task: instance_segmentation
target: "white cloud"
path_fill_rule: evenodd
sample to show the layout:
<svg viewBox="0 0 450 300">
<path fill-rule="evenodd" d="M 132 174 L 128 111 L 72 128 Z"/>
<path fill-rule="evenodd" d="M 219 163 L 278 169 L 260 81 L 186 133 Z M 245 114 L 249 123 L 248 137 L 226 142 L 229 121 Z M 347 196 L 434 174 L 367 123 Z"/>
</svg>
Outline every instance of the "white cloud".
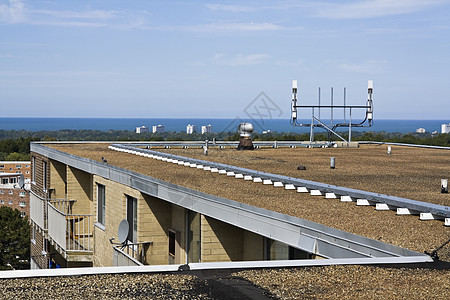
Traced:
<svg viewBox="0 0 450 300">
<path fill-rule="evenodd" d="M 33 10 L 32 12 L 35 14 L 50 16 L 62 19 L 87 19 L 106 20 L 115 18 L 117 15 L 117 11 L 109 11 L 93 10 L 80 12 L 76 11 L 65 11 L 43 10 Z"/>
<path fill-rule="evenodd" d="M 248 54 L 250 55 L 239 54 L 232 56 L 228 56 L 222 53 L 218 53 L 213 56 L 212 61 L 216 64 L 228 66 L 244 66 L 260 64 L 267 62 L 267 60 L 270 56 L 266 54 Z"/>
<path fill-rule="evenodd" d="M 138 27 L 143 24 L 143 20 L 142 16 L 147 13 L 143 11 L 140 11 L 131 13 L 126 11 L 100 10 L 89 9 L 80 11 L 70 10 L 59 10 L 37 9 L 25 4 L 20 0 L 9 0 L 9 4 L 0 5 L 0 22 L 9 23 L 18 23 L 34 25 L 49 26 L 76 27 L 109 27 L 119 29 L 128 29 Z"/>
<path fill-rule="evenodd" d="M 240 31 L 273 31 L 280 30 L 284 29 L 284 27 L 270 23 L 208 23 L 210 24 L 205 24 L 189 26 L 183 27 L 184 30 L 198 32 L 219 32 Z"/>
<path fill-rule="evenodd" d="M 347 72 L 358 73 L 370 73 L 375 74 L 384 73 L 384 66 L 386 65 L 386 61 L 380 60 L 368 60 L 358 64 L 341 63 L 336 66 L 340 69 Z"/>
<path fill-rule="evenodd" d="M 44 78 L 42 77 L 51 78 L 77 78 L 98 77 L 102 77 L 115 76 L 119 74 L 117 72 L 101 71 L 70 71 L 66 70 L 58 71 L 22 71 L 8 70 L 0 71 L 0 77 L 17 77 Z"/>
<path fill-rule="evenodd" d="M 318 17 L 333 19 L 360 19 L 381 17 L 385 16 L 407 14 L 412 13 L 426 9 L 430 7 L 449 3 L 449 0 L 429 0 L 425 1 L 421 0 L 366 0 L 364 1 L 356 1 L 352 3 L 339 4 L 331 3 L 322 3 L 316 7 Z"/>
<path fill-rule="evenodd" d="M 8 23 L 19 23 L 24 21 L 25 20 L 24 9 L 24 4 L 19 0 L 10 0 L 9 5 L 5 4 L 0 5 L 0 21 L 2 21 Z"/>
<path fill-rule="evenodd" d="M 211 10 L 216 11 L 220 11 L 239 12 L 246 12 L 255 10 L 254 7 L 245 6 L 239 5 L 232 5 L 214 4 L 206 4 L 206 7 Z"/>
</svg>

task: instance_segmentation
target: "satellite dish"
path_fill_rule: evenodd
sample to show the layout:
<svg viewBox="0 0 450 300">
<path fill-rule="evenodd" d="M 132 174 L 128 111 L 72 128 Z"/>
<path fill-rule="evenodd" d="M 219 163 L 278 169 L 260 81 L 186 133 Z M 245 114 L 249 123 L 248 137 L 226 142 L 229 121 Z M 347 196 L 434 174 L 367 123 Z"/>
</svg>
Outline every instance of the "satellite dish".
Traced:
<svg viewBox="0 0 450 300">
<path fill-rule="evenodd" d="M 120 243 L 125 244 L 125 243 L 127 240 L 129 229 L 129 225 L 128 221 L 124 219 L 125 220 L 122 220 L 119 226 L 118 231 L 118 236 Z"/>
<path fill-rule="evenodd" d="M 20 189 L 24 188 L 24 177 L 22 173 L 19 177 L 19 181 L 18 184 L 19 182 L 19 187 Z"/>
</svg>

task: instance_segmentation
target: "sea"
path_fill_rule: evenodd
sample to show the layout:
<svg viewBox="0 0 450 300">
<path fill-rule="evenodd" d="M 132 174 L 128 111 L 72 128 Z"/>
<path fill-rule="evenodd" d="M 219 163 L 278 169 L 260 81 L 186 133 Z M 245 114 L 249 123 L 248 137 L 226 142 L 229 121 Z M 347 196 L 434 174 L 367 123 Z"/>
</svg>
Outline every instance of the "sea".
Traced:
<svg viewBox="0 0 450 300">
<path fill-rule="evenodd" d="M 165 131 L 185 132 L 188 124 L 197 125 L 197 131 L 201 131 L 201 126 L 206 125 L 212 125 L 212 132 L 233 132 L 237 130 L 238 125 L 242 122 L 249 122 L 253 124 L 255 131 L 261 133 L 266 131 L 277 132 L 289 132 L 300 133 L 309 132 L 310 127 L 300 127 L 291 125 L 289 119 L 244 119 L 236 118 L 232 119 L 210 118 L 36 118 L 14 117 L 4 117 L 0 119 L 0 130 L 50 131 L 55 131 L 68 129 L 73 130 L 98 130 L 102 131 L 117 130 L 122 130 L 135 131 L 136 127 L 147 126 L 151 129 L 155 125 L 161 125 L 165 126 Z M 445 124 L 450 123 L 450 119 L 442 120 L 403 120 L 381 119 L 374 121 L 373 127 L 352 128 L 356 131 L 391 132 L 407 133 L 414 132 L 419 128 L 423 128 L 428 132 L 441 131 L 441 124 Z M 310 120 L 302 120 L 303 123 L 310 123 Z M 331 120 L 325 120 L 324 124 L 329 124 Z M 343 120 L 333 120 L 334 124 Z M 342 127 L 339 131 L 346 131 Z"/>
</svg>

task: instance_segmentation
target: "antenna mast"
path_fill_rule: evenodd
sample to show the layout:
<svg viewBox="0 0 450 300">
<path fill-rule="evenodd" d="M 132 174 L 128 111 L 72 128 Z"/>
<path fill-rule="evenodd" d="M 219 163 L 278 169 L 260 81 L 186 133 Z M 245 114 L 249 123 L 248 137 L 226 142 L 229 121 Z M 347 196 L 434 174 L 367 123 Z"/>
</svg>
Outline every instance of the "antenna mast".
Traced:
<svg viewBox="0 0 450 300">
<path fill-rule="evenodd" d="M 333 88 L 331 88 L 331 105 L 321 105 L 320 86 L 319 89 L 319 101 L 318 105 L 298 105 L 297 95 L 298 91 L 298 85 L 297 80 L 293 80 L 292 91 L 292 104 L 291 123 L 293 126 L 310 127 L 310 142 L 314 142 L 314 128 L 318 127 L 327 130 L 329 137 L 329 145 L 331 145 L 331 138 L 333 134 L 346 143 L 351 143 L 351 131 L 352 127 L 371 127 L 373 124 L 373 80 L 368 80 L 368 99 L 366 105 L 347 105 L 346 100 L 346 88 L 344 88 L 344 105 L 334 105 L 333 92 Z M 298 109 L 311 109 L 311 123 L 307 124 L 299 123 L 298 113 Z M 352 124 L 352 110 L 356 109 L 365 109 L 365 117 L 360 123 Z M 342 123 L 333 124 L 334 120 L 334 109 L 343 109 L 344 113 L 344 119 Z M 324 108 L 330 109 L 330 115 L 331 117 L 330 124 L 327 125 L 325 121 L 321 120 L 320 111 Z M 340 127 L 349 128 L 349 136 L 348 140 L 345 139 L 335 131 Z M 346 110 L 349 110 L 349 120 L 346 119 Z M 315 111 L 316 107 L 318 111 L 318 119 L 315 115 Z"/>
</svg>

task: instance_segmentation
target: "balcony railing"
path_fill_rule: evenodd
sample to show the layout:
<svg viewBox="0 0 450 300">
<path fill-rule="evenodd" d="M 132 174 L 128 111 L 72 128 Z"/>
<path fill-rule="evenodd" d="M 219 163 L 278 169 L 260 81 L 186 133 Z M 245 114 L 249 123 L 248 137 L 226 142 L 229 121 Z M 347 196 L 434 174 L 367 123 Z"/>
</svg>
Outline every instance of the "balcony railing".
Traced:
<svg viewBox="0 0 450 300">
<path fill-rule="evenodd" d="M 142 242 L 140 243 L 131 243 L 124 246 L 117 246 L 113 247 L 113 266 L 141 266 L 147 264 L 147 254 L 149 249 L 153 242 Z"/>
<path fill-rule="evenodd" d="M 47 215 L 46 211 L 47 209 L 46 200 L 42 198 L 33 192 L 31 190 L 30 195 L 30 219 L 36 224 L 43 230 L 47 229 L 46 215 Z"/>
<path fill-rule="evenodd" d="M 93 251 L 92 234 L 93 229 L 92 222 L 92 215 L 82 214 L 72 214 L 72 205 L 74 201 L 66 200 L 58 200 L 52 199 L 48 201 L 48 236 L 65 251 L 89 252 Z"/>
</svg>

